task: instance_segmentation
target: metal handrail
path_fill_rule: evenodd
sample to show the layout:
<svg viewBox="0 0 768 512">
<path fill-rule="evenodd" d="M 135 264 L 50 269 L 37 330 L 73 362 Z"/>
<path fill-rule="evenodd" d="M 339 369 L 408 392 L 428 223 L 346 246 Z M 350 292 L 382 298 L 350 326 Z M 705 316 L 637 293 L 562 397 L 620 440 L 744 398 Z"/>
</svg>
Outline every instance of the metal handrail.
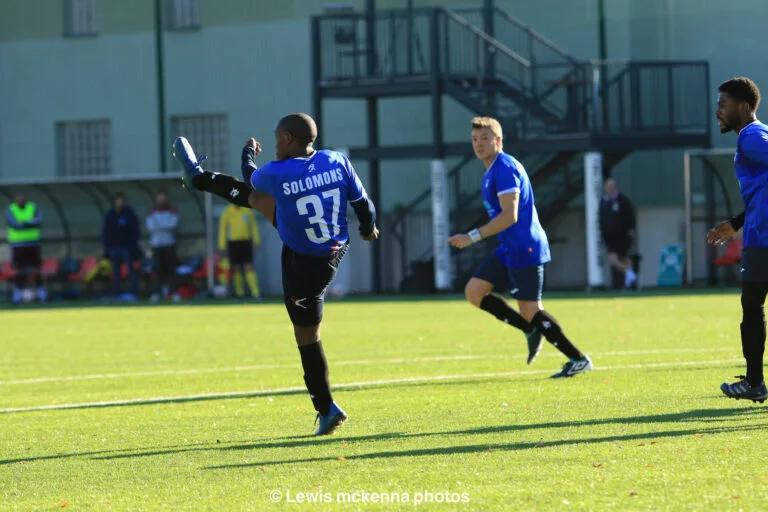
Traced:
<svg viewBox="0 0 768 512">
<path fill-rule="evenodd" d="M 545 46 L 566 59 L 574 63 L 578 61 L 563 49 L 561 48 L 552 41 L 510 14 L 508 12 L 497 6 L 494 10 L 504 18 L 528 33 L 536 40 L 540 42 Z"/>
<path fill-rule="evenodd" d="M 530 68 L 531 64 L 530 61 L 524 58 L 516 52 L 505 45 L 495 38 L 487 34 L 483 31 L 473 25 L 467 20 L 448 8 L 440 8 L 441 12 L 466 28 L 495 48 L 497 50 L 515 60 L 525 67 Z"/>
<path fill-rule="evenodd" d="M 577 60 L 565 50 L 552 41 L 500 7 L 496 6 L 493 13 L 500 15 L 504 19 L 523 31 L 527 33 L 535 40 L 567 60 L 575 63 Z M 458 7 L 450 10 L 456 13 L 469 12 L 475 12 L 482 11 L 482 8 L 474 7 Z"/>
</svg>

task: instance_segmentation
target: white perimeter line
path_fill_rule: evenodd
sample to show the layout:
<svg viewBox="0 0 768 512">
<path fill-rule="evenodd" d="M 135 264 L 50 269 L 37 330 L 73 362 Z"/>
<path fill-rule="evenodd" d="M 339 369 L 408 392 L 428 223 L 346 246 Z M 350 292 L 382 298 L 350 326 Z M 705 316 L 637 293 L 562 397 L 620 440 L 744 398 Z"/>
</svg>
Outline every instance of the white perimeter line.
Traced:
<svg viewBox="0 0 768 512">
<path fill-rule="evenodd" d="M 267 390 L 260 390 L 236 392 L 189 395 L 170 397 L 154 397 L 109 401 L 38 406 L 0 409 L 0 414 L 11 413 L 67 409 L 98 408 L 103 407 L 133 405 L 148 405 L 160 403 L 205 400 L 266 396 L 272 395 L 306 391 L 306 387 L 289 387 Z M 393 384 L 427 382 L 439 381 L 485 379 L 526 375 L 549 374 L 553 370 L 529 370 L 498 373 L 487 373 L 431 376 L 358 382 L 337 384 L 332 386 L 334 390 L 371 387 Z M 680 366 L 714 365 L 743 362 L 743 358 L 733 359 L 701 361 L 667 362 L 596 367 L 593 370 L 620 370 Z"/>
<path fill-rule="evenodd" d="M 214 368 L 167 370 L 82 375 L 76 376 L 43 377 L 24 379 L 0 381 L 0 385 L 16 385 L 58 382 L 111 379 L 154 376 L 236 372 L 243 371 L 254 371 L 293 368 L 298 368 L 298 362 L 290 364 L 258 365 Z M 383 364 L 402 364 L 428 362 L 512 359 L 519 356 L 502 355 L 490 356 L 458 355 L 454 356 L 440 356 L 419 358 L 381 359 L 332 362 L 332 366 L 348 366 Z M 593 358 L 605 356 L 643 355 L 674 353 L 690 353 L 723 352 L 734 351 L 733 347 L 712 348 L 655 349 L 590 353 Z M 544 355 L 544 357 L 561 357 L 560 354 Z"/>
</svg>

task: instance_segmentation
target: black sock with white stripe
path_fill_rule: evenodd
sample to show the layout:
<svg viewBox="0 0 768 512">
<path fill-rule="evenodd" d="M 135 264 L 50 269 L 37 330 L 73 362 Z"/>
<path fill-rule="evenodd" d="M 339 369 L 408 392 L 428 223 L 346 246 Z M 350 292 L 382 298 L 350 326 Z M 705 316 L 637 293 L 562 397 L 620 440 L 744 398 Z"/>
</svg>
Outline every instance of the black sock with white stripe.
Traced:
<svg viewBox="0 0 768 512">
<path fill-rule="evenodd" d="M 581 359 L 585 355 L 579 351 L 564 334 L 557 320 L 546 311 L 541 310 L 533 318 L 532 323 L 544 336 L 548 341 L 569 359 Z"/>
<path fill-rule="evenodd" d="M 483 298 L 480 304 L 480 308 L 490 313 L 500 320 L 527 333 L 533 332 L 533 326 L 524 319 L 520 314 L 510 307 L 508 302 L 500 295 L 494 293 L 490 293 Z"/>
<path fill-rule="evenodd" d="M 321 342 L 319 339 L 317 342 L 309 345 L 302 345 L 298 347 L 300 352 L 304 374 L 304 380 L 316 411 L 325 416 L 329 414 L 330 406 L 332 402 L 332 397 L 329 383 L 327 362 Z"/>
<path fill-rule="evenodd" d="M 202 171 L 202 174 L 197 175 L 192 179 L 194 187 L 199 190 L 212 193 L 226 200 L 231 203 L 241 207 L 250 208 L 249 200 L 249 196 L 252 190 L 249 185 L 231 176 L 223 174 L 206 171 Z"/>
</svg>

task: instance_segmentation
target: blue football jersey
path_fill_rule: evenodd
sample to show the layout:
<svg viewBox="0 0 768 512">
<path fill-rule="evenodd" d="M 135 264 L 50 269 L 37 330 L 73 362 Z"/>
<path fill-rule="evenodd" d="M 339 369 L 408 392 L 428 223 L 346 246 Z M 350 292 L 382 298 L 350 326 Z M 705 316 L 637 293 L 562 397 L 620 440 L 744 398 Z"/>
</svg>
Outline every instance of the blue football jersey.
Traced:
<svg viewBox="0 0 768 512">
<path fill-rule="evenodd" d="M 306 158 L 294 158 L 281 161 L 273 161 L 254 171 L 251 177 L 251 185 L 254 189 L 268 193 L 275 198 L 277 212 L 276 221 L 277 229 L 282 240 L 288 247 L 299 253 L 314 256 L 325 256 L 333 253 L 332 248 L 349 240 L 346 215 L 348 202 L 358 200 L 367 194 L 347 157 L 341 153 L 329 150 L 321 150 Z"/>
<path fill-rule="evenodd" d="M 743 247 L 768 247 L 768 126 L 756 120 L 743 128 L 739 133 L 734 163 L 736 177 L 738 181 L 746 212 L 745 221 L 743 228 Z"/>
<path fill-rule="evenodd" d="M 499 199 L 501 195 L 518 192 L 519 196 L 517 222 L 497 235 L 501 245 L 496 250 L 496 254 L 508 268 L 518 268 L 543 264 L 551 260 L 549 244 L 546 234 L 540 224 L 534 202 L 533 191 L 527 174 L 522 164 L 509 154 L 500 152 L 486 171 L 482 183 L 482 195 L 485 209 L 492 220 L 502 211 Z"/>
</svg>

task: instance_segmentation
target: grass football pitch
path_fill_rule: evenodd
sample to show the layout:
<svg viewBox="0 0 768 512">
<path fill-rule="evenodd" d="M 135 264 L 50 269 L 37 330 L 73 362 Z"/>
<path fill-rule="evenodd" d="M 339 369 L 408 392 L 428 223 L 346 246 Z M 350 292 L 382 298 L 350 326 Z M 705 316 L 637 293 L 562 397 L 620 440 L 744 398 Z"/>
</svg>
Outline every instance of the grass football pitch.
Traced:
<svg viewBox="0 0 768 512">
<path fill-rule="evenodd" d="M 0 510 L 336 510 L 765 510 L 768 503 L 767 406 L 723 398 L 718 384 L 744 371 L 739 338 L 740 306 L 737 294 L 722 294 L 551 298 L 545 303 L 577 345 L 592 357 L 596 371 L 571 379 L 549 380 L 565 359 L 548 343 L 533 366 L 525 365 L 525 340 L 520 333 L 458 299 L 330 302 L 326 307 L 323 340 L 336 400 L 351 418 L 333 437 L 313 438 L 314 411 L 303 385 L 301 365 L 290 325 L 281 304 L 6 309 L 0 312 Z"/>
</svg>

